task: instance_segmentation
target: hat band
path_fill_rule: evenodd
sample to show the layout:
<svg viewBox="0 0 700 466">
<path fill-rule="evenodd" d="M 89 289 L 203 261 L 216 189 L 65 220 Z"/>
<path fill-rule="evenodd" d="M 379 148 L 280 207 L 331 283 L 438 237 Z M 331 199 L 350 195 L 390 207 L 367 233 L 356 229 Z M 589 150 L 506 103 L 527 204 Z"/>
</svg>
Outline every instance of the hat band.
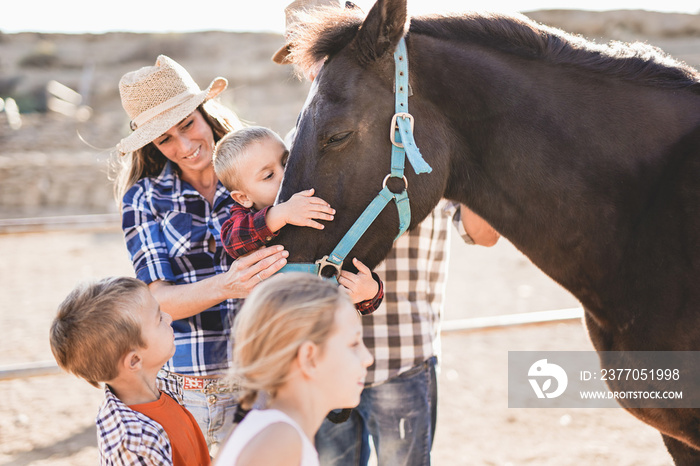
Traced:
<svg viewBox="0 0 700 466">
<path fill-rule="evenodd" d="M 185 102 L 196 94 L 186 91 L 166 101 L 143 112 L 133 119 L 130 123 L 130 127 L 133 131 L 160 114 Z"/>
</svg>

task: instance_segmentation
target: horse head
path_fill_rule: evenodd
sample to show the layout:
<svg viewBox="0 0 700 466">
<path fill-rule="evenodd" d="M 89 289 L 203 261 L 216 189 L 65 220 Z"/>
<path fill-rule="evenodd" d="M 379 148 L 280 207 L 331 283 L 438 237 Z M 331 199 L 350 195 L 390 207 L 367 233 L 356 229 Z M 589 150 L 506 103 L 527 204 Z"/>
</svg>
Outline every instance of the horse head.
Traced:
<svg viewBox="0 0 700 466">
<path fill-rule="evenodd" d="M 697 179 L 700 168 L 700 73 L 645 44 L 597 44 L 522 18 L 480 14 L 413 19 L 409 34 L 405 0 L 379 0 L 363 20 L 352 10 L 302 20 L 298 35 L 292 38 L 291 60 L 304 70 L 314 70 L 323 62 L 300 116 L 279 198 L 283 202 L 297 192 L 312 188 L 338 212 L 323 230 L 286 226 L 277 239 L 290 250 L 289 262 L 312 262 L 330 253 L 380 190 L 390 169 L 392 120 L 395 113 L 393 51 L 404 36 L 408 46 L 409 110 L 415 121 L 415 140 L 432 172 L 417 175 L 408 163 L 405 170 L 411 209 L 410 228 L 422 220 L 442 197 L 463 202 L 492 225 L 546 273 L 575 295 L 585 307 L 587 328 L 597 351 L 698 350 L 698 287 L 700 218 L 696 213 L 700 198 Z M 624 406 L 660 431 L 678 464 L 700 464 L 699 415 L 697 411 L 668 410 L 661 419 L 658 412 Z M 349 254 L 373 268 L 384 258 L 400 228 L 397 210 L 387 205 Z M 386 184 L 391 191 L 404 189 L 404 182 L 397 177 Z M 685 387 L 696 388 L 697 384 L 689 375 Z"/>
<path fill-rule="evenodd" d="M 289 262 L 310 262 L 329 253 L 382 188 L 384 179 L 391 170 L 391 156 L 390 127 L 394 113 L 394 50 L 407 31 L 406 0 L 379 0 L 363 20 L 353 10 L 343 12 L 331 22 L 326 17 L 306 18 L 304 22 L 314 35 L 303 43 L 299 37 L 290 57 L 297 65 L 311 69 L 323 62 L 300 115 L 279 197 L 281 203 L 303 189 L 314 188 L 317 195 L 330 203 L 337 212 L 333 221 L 326 223 L 324 230 L 286 226 L 276 241 L 285 245 L 290 252 Z M 420 90 L 411 79 L 412 92 L 409 111 L 415 116 L 415 138 L 433 171 L 429 174 L 416 175 L 408 162 L 405 172 L 411 208 L 411 228 L 424 218 L 443 195 L 447 178 L 446 150 L 442 131 L 427 130 L 426 122 L 435 113 L 419 97 Z M 399 230 L 399 216 L 392 202 L 379 215 L 347 257 L 356 257 L 370 267 L 374 267 L 386 256 Z M 396 193 L 405 187 L 401 179 L 391 178 L 386 182 L 389 189 Z"/>
</svg>

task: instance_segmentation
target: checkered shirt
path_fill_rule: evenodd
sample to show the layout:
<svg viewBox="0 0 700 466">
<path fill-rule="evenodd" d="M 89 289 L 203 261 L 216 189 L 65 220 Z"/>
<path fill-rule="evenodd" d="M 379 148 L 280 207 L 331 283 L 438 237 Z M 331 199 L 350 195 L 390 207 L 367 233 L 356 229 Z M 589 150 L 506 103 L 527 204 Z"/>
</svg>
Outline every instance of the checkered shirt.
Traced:
<svg viewBox="0 0 700 466">
<path fill-rule="evenodd" d="M 450 241 L 450 222 L 454 223 L 466 243 L 473 243 L 461 224 L 459 204 L 443 200 L 422 223 L 399 238 L 385 260 L 373 270 L 384 280 L 385 296 L 384 302 L 374 314 L 362 317 L 364 342 L 374 357 L 374 364 L 369 368 L 366 382 L 367 386 L 380 384 L 418 365 L 433 356 L 440 356 L 439 332 L 443 311 Z"/>
<path fill-rule="evenodd" d="M 122 205 L 122 225 L 128 250 L 138 279 L 147 283 L 162 280 L 178 285 L 192 283 L 227 271 L 233 261 L 222 247 L 219 234 L 222 225 L 229 217 L 228 211 L 233 202 L 227 190 L 219 182 L 212 207 L 189 183 L 182 180 L 175 171 L 171 162 L 167 162 L 161 173 L 156 177 L 142 179 L 129 189 L 124 197 Z M 222 373 L 228 369 L 231 358 L 229 340 L 233 318 L 240 305 L 239 301 L 229 299 L 194 316 L 173 322 L 176 350 L 175 354 L 165 367 L 168 371 L 198 376 Z M 217 245 L 214 252 L 209 252 L 209 243 L 212 238 Z"/>
<path fill-rule="evenodd" d="M 138 465 L 172 465 L 172 448 L 166 432 L 160 424 L 141 413 L 133 410 L 116 397 L 109 387 L 105 385 L 105 398 L 96 417 L 97 439 L 101 465 L 109 466 Z M 157 380 L 158 388 L 182 405 L 182 400 L 179 395 L 180 391 L 175 380 L 163 378 L 159 376 Z"/>
<path fill-rule="evenodd" d="M 230 209 L 230 218 L 224 222 L 221 231 L 221 238 L 223 246 L 227 253 L 234 259 L 263 247 L 279 233 L 277 232 L 272 233 L 267 224 L 266 219 L 270 206 L 258 211 L 251 208 L 247 208 L 239 204 L 234 202 Z"/>
<path fill-rule="evenodd" d="M 223 225 L 221 231 L 221 240 L 224 248 L 229 255 L 235 259 L 243 255 L 256 250 L 268 243 L 273 237 L 277 236 L 278 232 L 272 232 L 267 225 L 266 217 L 270 207 L 266 207 L 258 212 L 252 208 L 247 208 L 234 202 L 230 210 L 230 217 Z M 377 281 L 379 288 L 375 297 L 356 304 L 357 310 L 363 315 L 367 315 L 376 311 L 383 299 L 384 295 L 383 284 L 377 275 L 372 273 L 373 278 Z"/>
</svg>

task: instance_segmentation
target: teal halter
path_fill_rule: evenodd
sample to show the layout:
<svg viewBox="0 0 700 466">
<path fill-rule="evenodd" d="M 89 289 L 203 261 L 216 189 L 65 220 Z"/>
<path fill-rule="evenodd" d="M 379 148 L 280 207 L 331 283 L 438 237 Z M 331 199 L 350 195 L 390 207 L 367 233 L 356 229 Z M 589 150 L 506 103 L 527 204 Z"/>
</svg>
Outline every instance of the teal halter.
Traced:
<svg viewBox="0 0 700 466">
<path fill-rule="evenodd" d="M 321 275 L 324 268 L 329 266 L 335 269 L 333 277 L 338 278 L 345 258 L 388 203 L 393 200 L 396 204 L 399 216 L 399 231 L 395 239 L 396 240 L 407 230 L 411 220 L 410 204 L 407 191 L 408 185 L 404 172 L 406 157 L 413 168 L 416 174 L 429 173 L 433 170 L 425 161 L 415 143 L 413 135 L 414 118 L 408 112 L 409 85 L 408 80 L 408 59 L 405 40 L 403 37 L 398 44 L 394 54 L 395 64 L 395 113 L 392 119 L 390 129 L 390 139 L 392 143 L 391 172 L 384 178 L 381 190 L 351 227 L 331 253 L 312 263 L 288 263 L 279 272 L 301 271 Z M 394 193 L 386 186 L 389 178 L 403 179 L 404 187 L 400 193 Z"/>
</svg>

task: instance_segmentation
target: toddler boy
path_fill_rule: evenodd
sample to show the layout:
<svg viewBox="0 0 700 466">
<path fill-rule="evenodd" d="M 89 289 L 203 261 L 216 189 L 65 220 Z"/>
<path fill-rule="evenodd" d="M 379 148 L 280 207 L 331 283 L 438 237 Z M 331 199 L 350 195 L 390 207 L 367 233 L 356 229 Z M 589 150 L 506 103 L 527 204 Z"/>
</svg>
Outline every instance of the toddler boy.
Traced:
<svg viewBox="0 0 700 466">
<path fill-rule="evenodd" d="M 221 237 L 224 248 L 234 259 L 261 247 L 268 242 L 287 224 L 323 229 L 323 225 L 315 220 L 333 221 L 335 211 L 327 202 L 313 195 L 315 190 L 311 189 L 293 195 L 288 201 L 274 205 L 283 177 L 285 164 L 289 153 L 280 137 L 268 128 L 252 126 L 227 134 L 217 143 L 214 153 L 214 168 L 219 179 L 230 192 L 235 203 L 231 208 L 231 217 L 222 226 Z M 358 310 L 364 315 L 370 314 L 378 308 L 383 298 L 383 286 L 379 277 L 357 259 L 353 259 L 353 263 L 358 270 L 358 275 L 343 270 L 338 278 L 338 283 L 347 289 Z"/>
<path fill-rule="evenodd" d="M 161 310 L 145 283 L 134 278 L 122 277 L 102 280 L 77 286 L 60 305 L 50 330 L 50 343 L 53 354 L 60 367 L 86 380 L 99 389 L 99 382 L 105 383 L 105 397 L 96 419 L 101 465 L 209 465 L 211 461 L 203 434 L 194 418 L 179 402 L 176 381 L 158 377 L 159 369 L 173 356 L 175 349 L 171 316 Z"/>
</svg>

